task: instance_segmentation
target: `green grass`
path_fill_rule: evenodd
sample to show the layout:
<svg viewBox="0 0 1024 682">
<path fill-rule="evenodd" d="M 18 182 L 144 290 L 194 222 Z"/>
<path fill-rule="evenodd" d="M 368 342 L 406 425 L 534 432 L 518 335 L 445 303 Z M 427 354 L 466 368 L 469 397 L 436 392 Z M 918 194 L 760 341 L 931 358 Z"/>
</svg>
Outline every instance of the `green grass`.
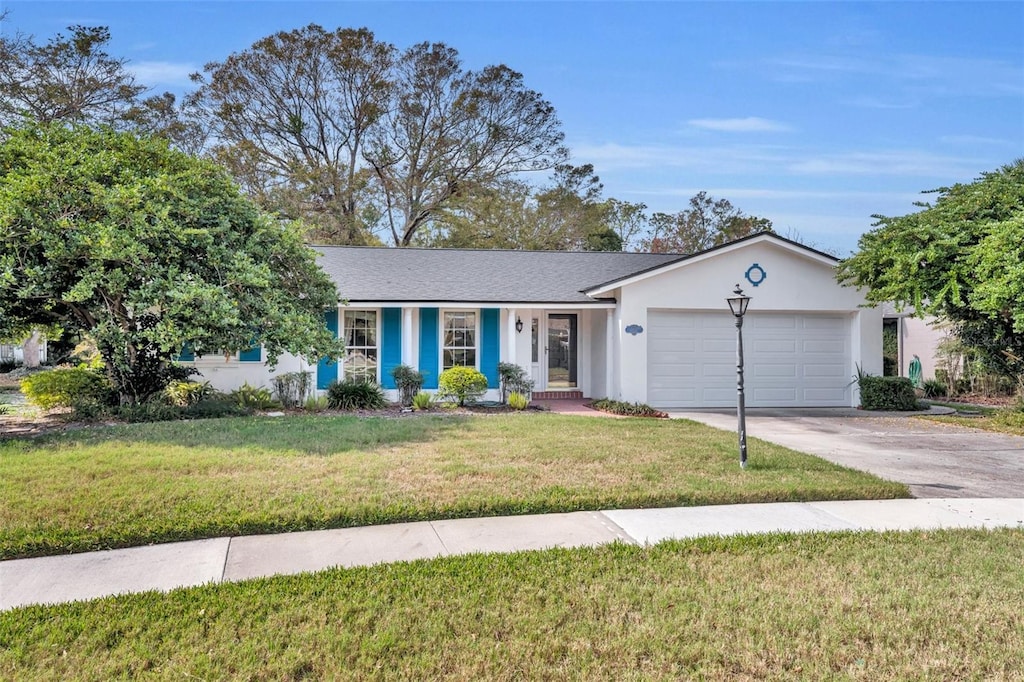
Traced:
<svg viewBox="0 0 1024 682">
<path fill-rule="evenodd" d="M 663 543 L 651 548 L 617 545 L 598 548 L 457 557 L 185 589 L 166 594 L 148 593 L 52 607 L 27 607 L 0 614 L 0 677 L 7 680 L 216 679 L 680 680 L 841 679 L 866 680 L 1018 680 L 1024 678 L 1024 530 L 782 535 Z"/>
<path fill-rule="evenodd" d="M 92 428 L 41 439 L 0 441 L 0 557 L 9 558 L 73 552 L 206 537 L 315 529 L 445 518 L 601 509 L 758 502 L 907 497 L 907 487 L 761 441 L 751 440 L 748 470 L 739 469 L 734 434 L 688 421 L 627 420 L 519 413 L 491 416 L 427 416 L 395 419 L 344 417 L 243 418 Z"/>
<path fill-rule="evenodd" d="M 919 417 L 933 421 L 961 426 L 1014 435 L 1024 436 L 1024 410 L 1017 408 L 996 408 L 984 406 L 966 406 L 953 403 L 939 403 L 932 401 L 933 404 L 968 410 L 979 415 L 967 417 L 958 415 Z"/>
</svg>

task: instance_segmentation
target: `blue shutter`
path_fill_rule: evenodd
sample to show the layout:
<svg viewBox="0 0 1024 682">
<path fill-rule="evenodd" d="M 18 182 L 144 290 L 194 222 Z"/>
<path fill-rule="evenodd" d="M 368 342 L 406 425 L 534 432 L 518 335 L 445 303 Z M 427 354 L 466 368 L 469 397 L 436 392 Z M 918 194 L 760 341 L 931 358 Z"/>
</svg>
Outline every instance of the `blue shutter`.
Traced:
<svg viewBox="0 0 1024 682">
<path fill-rule="evenodd" d="M 262 360 L 261 346 L 257 344 L 245 351 L 240 352 L 239 357 L 240 362 L 261 362 Z"/>
<path fill-rule="evenodd" d="M 489 388 L 499 388 L 499 383 L 498 365 L 500 357 L 500 326 L 499 322 L 500 312 L 498 308 L 481 309 L 480 370 L 487 378 Z"/>
<path fill-rule="evenodd" d="M 194 361 L 195 355 L 192 347 L 190 343 L 185 343 L 182 348 L 177 360 L 181 362 L 189 362 Z"/>
<path fill-rule="evenodd" d="M 335 360 L 327 358 L 321 358 L 318 364 L 317 371 L 317 390 L 324 390 L 334 381 L 338 379 L 338 366 Z M 332 333 L 335 338 L 338 338 L 339 324 L 339 310 L 334 310 L 325 312 L 325 322 L 326 326 Z"/>
<path fill-rule="evenodd" d="M 438 387 L 439 340 L 438 317 L 439 313 L 438 308 L 421 308 L 420 313 L 420 333 L 419 370 L 424 376 L 424 388 L 434 389 Z"/>
<path fill-rule="evenodd" d="M 395 380 L 391 374 L 392 370 L 402 362 L 402 310 L 398 308 L 382 308 L 381 313 L 381 337 L 379 341 L 381 362 L 380 360 L 381 385 L 387 389 L 396 388 Z"/>
</svg>

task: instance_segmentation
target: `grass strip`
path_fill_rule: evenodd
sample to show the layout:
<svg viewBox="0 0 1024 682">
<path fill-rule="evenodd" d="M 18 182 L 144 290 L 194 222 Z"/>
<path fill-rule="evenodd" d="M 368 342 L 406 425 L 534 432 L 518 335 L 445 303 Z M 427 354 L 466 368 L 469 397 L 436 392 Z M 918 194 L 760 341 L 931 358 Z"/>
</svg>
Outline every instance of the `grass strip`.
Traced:
<svg viewBox="0 0 1024 682">
<path fill-rule="evenodd" d="M 650 548 L 616 545 L 598 548 L 467 556 L 325 572 L 122 597 L 51 607 L 27 607 L 0 614 L 0 677 L 7 680 L 206 679 L 296 680 L 300 679 L 595 680 L 758 679 L 1021 679 L 1024 663 L 1024 530 L 783 534 L 664 543 Z"/>
<path fill-rule="evenodd" d="M 684 420 L 619 420 L 544 414 L 509 414 L 493 416 L 433 416 L 402 418 L 315 417 L 225 419 L 94 428 L 41 439 L 0 441 L 0 557 L 9 558 L 84 551 L 217 536 L 293 531 L 448 518 L 589 510 L 738 503 L 908 497 L 907 487 L 759 440 L 750 440 L 750 467 L 740 471 L 734 434 Z"/>
</svg>

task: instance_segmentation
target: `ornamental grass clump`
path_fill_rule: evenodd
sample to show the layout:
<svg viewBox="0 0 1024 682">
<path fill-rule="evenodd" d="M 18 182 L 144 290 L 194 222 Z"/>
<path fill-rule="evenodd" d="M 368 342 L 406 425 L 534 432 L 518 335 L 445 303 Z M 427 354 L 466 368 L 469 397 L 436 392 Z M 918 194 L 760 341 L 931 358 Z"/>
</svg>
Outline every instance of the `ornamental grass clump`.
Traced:
<svg viewBox="0 0 1024 682">
<path fill-rule="evenodd" d="M 382 388 L 376 382 L 356 380 L 332 381 L 327 390 L 328 405 L 333 409 L 344 410 L 376 410 L 386 407 L 387 402 Z"/>
</svg>

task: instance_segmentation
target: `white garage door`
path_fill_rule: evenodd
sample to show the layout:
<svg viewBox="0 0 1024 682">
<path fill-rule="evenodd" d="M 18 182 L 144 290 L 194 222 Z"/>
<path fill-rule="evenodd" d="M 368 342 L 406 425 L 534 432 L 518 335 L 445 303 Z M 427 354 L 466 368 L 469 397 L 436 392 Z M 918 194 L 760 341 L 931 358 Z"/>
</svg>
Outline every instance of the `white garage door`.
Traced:
<svg viewBox="0 0 1024 682">
<path fill-rule="evenodd" d="M 745 403 L 752 407 L 804 407 L 849 406 L 852 368 L 848 317 L 843 315 L 762 313 L 750 312 L 744 317 Z M 650 310 L 648 317 L 648 404 L 663 408 L 728 407 L 736 405 L 736 341 L 735 318 L 727 312 L 719 313 Z"/>
</svg>

